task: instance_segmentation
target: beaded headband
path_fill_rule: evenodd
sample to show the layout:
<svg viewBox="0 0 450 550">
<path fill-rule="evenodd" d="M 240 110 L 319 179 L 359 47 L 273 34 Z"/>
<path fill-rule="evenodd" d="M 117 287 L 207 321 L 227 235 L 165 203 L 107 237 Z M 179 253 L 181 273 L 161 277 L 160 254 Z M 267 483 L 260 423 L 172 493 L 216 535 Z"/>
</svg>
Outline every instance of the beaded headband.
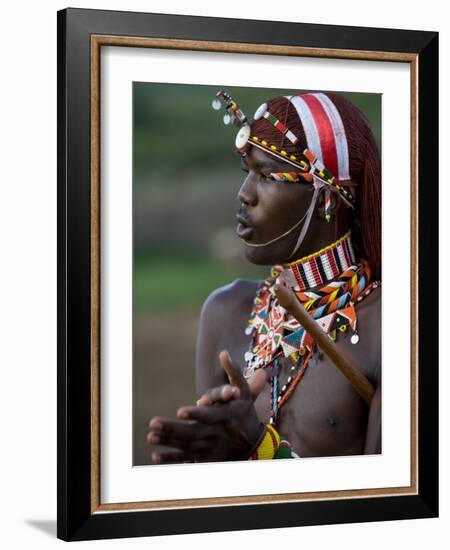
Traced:
<svg viewBox="0 0 450 550">
<path fill-rule="evenodd" d="M 225 105 L 226 113 L 224 117 L 224 124 L 233 124 L 239 128 L 235 143 L 240 155 L 245 156 L 250 146 L 254 146 L 276 158 L 293 166 L 298 171 L 269 173 L 268 177 L 273 180 L 295 183 L 312 183 L 315 177 L 326 185 L 325 204 L 326 217 L 329 221 L 330 197 L 330 190 L 336 191 L 348 206 L 355 208 L 355 198 L 341 183 L 350 180 L 349 171 L 348 147 L 342 120 L 335 106 L 325 94 L 305 94 L 287 97 L 296 110 L 305 131 L 308 147 L 298 155 L 289 154 L 284 150 L 275 146 L 260 138 L 251 134 L 251 128 L 245 115 L 230 95 L 222 90 L 217 93 L 212 105 L 215 110 L 221 109 L 221 99 Z M 267 104 L 263 103 L 255 112 L 254 121 L 264 117 L 294 145 L 300 140 L 289 128 L 269 112 Z M 333 170 L 327 169 L 323 159 Z M 339 174 L 339 180 L 335 175 Z"/>
</svg>

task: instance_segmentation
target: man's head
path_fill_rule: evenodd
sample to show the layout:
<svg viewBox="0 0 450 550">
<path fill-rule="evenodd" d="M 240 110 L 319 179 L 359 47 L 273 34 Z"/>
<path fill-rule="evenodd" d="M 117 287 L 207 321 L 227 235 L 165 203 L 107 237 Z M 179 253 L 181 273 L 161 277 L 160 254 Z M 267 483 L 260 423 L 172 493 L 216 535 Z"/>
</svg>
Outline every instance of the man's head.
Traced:
<svg viewBox="0 0 450 550">
<path fill-rule="evenodd" d="M 256 264 L 270 264 L 287 262 L 308 254 L 340 237 L 351 226 L 356 253 L 367 258 L 376 277 L 381 275 L 381 182 L 379 153 L 372 133 L 366 120 L 359 110 L 342 95 L 335 93 L 307 93 L 287 97 L 281 96 L 267 101 L 256 110 L 253 122 L 249 123 L 234 102 L 230 103 L 240 121 L 241 128 L 236 139 L 236 145 L 244 170 L 249 171 L 238 194 L 240 202 L 238 234 L 244 241 L 247 258 Z"/>
<path fill-rule="evenodd" d="M 314 187 L 308 183 L 294 183 L 275 181 L 268 174 L 290 171 L 290 167 L 284 162 L 268 155 L 253 146 L 241 160 L 242 166 L 247 175 L 238 193 L 240 205 L 237 217 L 239 224 L 236 232 L 245 244 L 245 253 L 248 260 L 255 264 L 266 265 L 291 261 L 317 249 L 320 245 L 316 246 L 317 237 L 323 238 L 326 245 L 327 236 L 323 232 L 330 230 L 326 221 L 323 205 L 323 195 L 319 196 L 309 223 L 308 234 L 294 254 L 292 254 L 298 242 L 300 233 L 306 221 L 314 193 Z M 333 215 L 341 214 L 339 224 L 345 232 L 345 207 L 339 209 L 341 205 L 333 200 Z"/>
</svg>

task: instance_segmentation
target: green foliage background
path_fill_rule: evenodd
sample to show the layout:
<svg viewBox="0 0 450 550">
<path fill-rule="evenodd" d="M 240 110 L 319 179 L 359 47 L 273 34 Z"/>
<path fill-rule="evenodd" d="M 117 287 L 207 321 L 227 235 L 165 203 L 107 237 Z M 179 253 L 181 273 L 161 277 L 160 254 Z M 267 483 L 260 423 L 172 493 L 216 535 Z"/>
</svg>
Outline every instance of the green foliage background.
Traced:
<svg viewBox="0 0 450 550">
<path fill-rule="evenodd" d="M 230 239 L 234 231 L 237 193 L 244 178 L 234 151 L 235 128 L 222 123 L 223 111 L 213 111 L 211 102 L 220 87 L 165 84 L 134 83 L 133 89 L 134 123 L 133 130 L 134 254 L 134 306 L 140 311 L 146 308 L 171 307 L 181 303 L 199 305 L 214 288 L 229 282 L 230 276 L 255 277 L 265 274 L 266 270 L 248 265 L 242 254 L 236 253 L 232 261 L 224 261 L 223 253 L 213 248 L 227 239 L 214 239 L 215 234 L 228 228 Z M 260 104 L 270 97 L 291 94 L 296 90 L 239 88 L 228 87 L 227 91 L 234 97 L 250 119 Z M 378 141 L 380 140 L 380 95 L 345 93 L 368 117 Z M 184 282 L 182 288 L 177 284 L 181 276 Z"/>
</svg>

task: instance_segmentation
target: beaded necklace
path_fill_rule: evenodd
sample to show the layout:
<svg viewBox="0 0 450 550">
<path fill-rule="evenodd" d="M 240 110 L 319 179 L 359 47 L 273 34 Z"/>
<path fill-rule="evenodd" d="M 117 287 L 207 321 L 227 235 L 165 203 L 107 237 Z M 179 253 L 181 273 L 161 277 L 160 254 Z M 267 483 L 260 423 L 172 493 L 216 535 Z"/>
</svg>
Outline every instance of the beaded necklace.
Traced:
<svg viewBox="0 0 450 550">
<path fill-rule="evenodd" d="M 281 408 L 292 394 L 308 367 L 315 367 L 318 359 L 318 348 L 314 341 L 294 317 L 287 312 L 278 302 L 273 289 L 274 285 L 282 281 L 289 285 L 305 308 L 327 334 L 335 341 L 338 332 L 345 333 L 349 328 L 352 332 L 351 341 L 355 345 L 359 339 L 355 305 L 382 283 L 372 280 L 369 265 L 365 260 L 355 261 L 350 231 L 334 243 L 317 252 L 290 264 L 273 267 L 270 274 L 262 283 L 256 293 L 251 314 L 245 331 L 246 335 L 253 335 L 249 349 L 244 356 L 244 376 L 248 379 L 258 368 L 271 368 L 269 379 L 271 386 L 271 412 L 270 423 L 275 425 Z"/>
</svg>

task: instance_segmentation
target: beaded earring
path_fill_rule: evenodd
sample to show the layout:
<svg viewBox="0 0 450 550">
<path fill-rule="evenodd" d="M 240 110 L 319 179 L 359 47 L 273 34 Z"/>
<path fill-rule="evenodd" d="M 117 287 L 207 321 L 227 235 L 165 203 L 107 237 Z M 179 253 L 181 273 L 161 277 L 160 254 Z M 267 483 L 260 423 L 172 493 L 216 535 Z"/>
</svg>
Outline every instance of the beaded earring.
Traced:
<svg viewBox="0 0 450 550">
<path fill-rule="evenodd" d="M 327 222 L 330 222 L 331 218 L 331 192 L 329 189 L 325 189 L 325 205 L 324 203 L 325 218 Z"/>
</svg>

